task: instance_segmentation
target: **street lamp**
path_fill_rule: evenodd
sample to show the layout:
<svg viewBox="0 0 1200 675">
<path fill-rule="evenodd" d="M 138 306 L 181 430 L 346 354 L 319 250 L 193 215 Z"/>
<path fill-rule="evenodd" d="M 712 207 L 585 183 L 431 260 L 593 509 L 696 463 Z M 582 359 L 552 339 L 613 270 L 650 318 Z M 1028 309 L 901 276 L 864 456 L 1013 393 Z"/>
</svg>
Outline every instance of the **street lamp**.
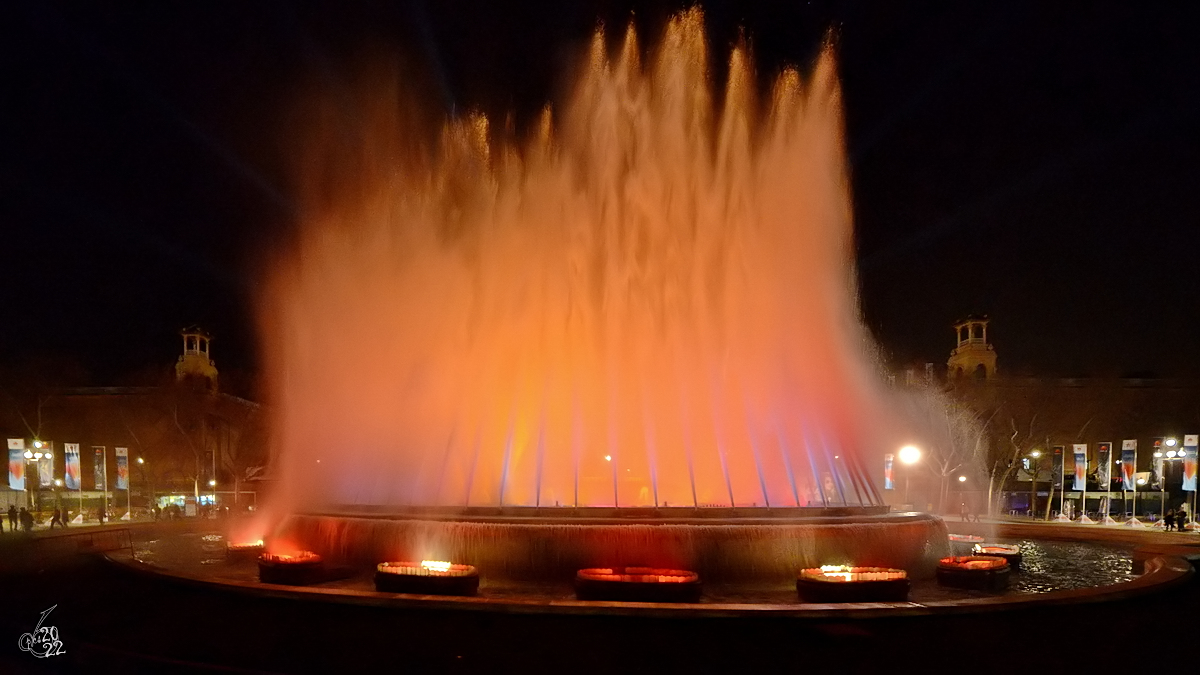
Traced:
<svg viewBox="0 0 1200 675">
<path fill-rule="evenodd" d="M 26 476 L 27 506 L 31 511 L 34 510 L 34 480 L 40 481 L 40 461 L 44 458 L 49 460 L 52 459 L 52 453 L 48 451 L 44 452 L 27 450 L 23 453 L 26 461 Z M 43 447 L 43 443 L 39 440 L 34 440 L 33 447 L 39 449 Z M 36 469 L 31 472 L 29 467 L 31 463 Z"/>
<path fill-rule="evenodd" d="M 908 445 L 901 448 L 898 453 L 900 461 L 906 465 L 913 465 L 921 459 L 921 450 L 913 445 Z M 904 503 L 909 504 L 910 469 L 905 469 L 905 484 Z"/>
<path fill-rule="evenodd" d="M 1182 460 L 1184 452 L 1171 449 L 1165 452 L 1165 460 L 1162 464 L 1161 473 L 1159 477 L 1160 501 L 1160 516 L 1163 518 L 1164 526 L 1168 528 L 1171 524 L 1165 521 L 1166 509 L 1165 505 L 1167 489 L 1167 466 L 1166 461 Z M 1175 447 L 1177 444 L 1177 439 L 1173 438 L 1166 438 L 1163 442 L 1168 447 Z M 1155 452 L 1154 454 L 1155 458 L 1161 458 L 1163 453 Z"/>
<path fill-rule="evenodd" d="M 1029 511 L 1030 518 L 1034 518 L 1036 513 L 1036 487 L 1038 475 L 1040 472 L 1040 458 L 1042 455 L 1041 449 L 1032 449 L 1026 461 L 1027 469 L 1030 475 L 1031 488 L 1030 488 Z"/>
</svg>

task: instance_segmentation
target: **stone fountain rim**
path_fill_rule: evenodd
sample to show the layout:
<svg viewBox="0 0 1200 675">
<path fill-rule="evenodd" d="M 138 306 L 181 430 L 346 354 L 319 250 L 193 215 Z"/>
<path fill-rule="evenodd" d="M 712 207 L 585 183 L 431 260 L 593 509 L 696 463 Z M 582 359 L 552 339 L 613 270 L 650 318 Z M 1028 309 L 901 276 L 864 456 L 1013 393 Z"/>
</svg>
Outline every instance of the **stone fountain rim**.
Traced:
<svg viewBox="0 0 1200 675">
<path fill-rule="evenodd" d="M 783 508 L 749 507 L 673 507 L 647 508 L 581 507 L 415 507 L 335 505 L 322 509 L 296 511 L 292 516 L 352 518 L 386 521 L 419 521 L 519 525 L 708 525 L 745 526 L 760 525 L 836 525 L 882 523 L 890 524 L 938 520 L 937 516 L 920 512 L 891 512 L 887 506 L 850 507 L 787 507 Z"/>
</svg>

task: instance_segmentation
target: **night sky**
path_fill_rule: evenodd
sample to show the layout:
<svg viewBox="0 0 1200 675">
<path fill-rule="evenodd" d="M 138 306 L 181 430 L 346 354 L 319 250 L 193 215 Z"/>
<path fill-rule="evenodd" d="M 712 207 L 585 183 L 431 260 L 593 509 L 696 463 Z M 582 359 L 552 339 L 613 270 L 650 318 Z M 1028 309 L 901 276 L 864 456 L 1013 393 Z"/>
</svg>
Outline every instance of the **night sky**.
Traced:
<svg viewBox="0 0 1200 675">
<path fill-rule="evenodd" d="M 785 63 L 808 64 L 830 28 L 836 37 L 843 81 L 864 320 L 893 364 L 944 363 L 953 342 L 952 321 L 968 313 L 988 313 L 1002 372 L 1038 375 L 1199 375 L 1197 250 L 1200 215 L 1200 42 L 1194 38 L 1199 12 L 1188 3 L 924 2 L 704 2 L 714 49 L 724 52 L 744 26 L 765 80 Z M 547 100 L 560 100 L 598 18 L 615 27 L 635 17 L 646 45 L 678 2 L 477 2 L 412 0 L 368 3 L 144 3 L 124 7 L 39 1 L 3 3 L 0 14 L 0 245 L 5 263 L 0 300 L 0 365 L 39 363 L 73 374 L 74 384 L 114 384 L 175 359 L 180 327 L 199 323 L 215 334 L 216 364 L 249 395 L 258 361 L 252 310 L 264 259 L 287 241 L 297 211 L 287 189 L 289 121 L 313 86 L 334 97 L 354 86 L 367 62 L 393 59 L 430 112 L 481 110 L 523 121 Z"/>
</svg>

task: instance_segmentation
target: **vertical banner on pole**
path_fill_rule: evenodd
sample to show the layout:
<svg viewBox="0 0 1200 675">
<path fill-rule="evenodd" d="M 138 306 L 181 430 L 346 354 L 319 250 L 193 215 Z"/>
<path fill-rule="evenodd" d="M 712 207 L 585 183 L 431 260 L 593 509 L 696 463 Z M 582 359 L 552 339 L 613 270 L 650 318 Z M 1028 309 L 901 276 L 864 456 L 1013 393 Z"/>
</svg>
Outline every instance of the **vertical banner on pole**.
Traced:
<svg viewBox="0 0 1200 675">
<path fill-rule="evenodd" d="M 1109 495 L 1111 487 L 1112 442 L 1104 442 L 1097 445 L 1097 478 L 1098 486 L 1103 495 L 1100 501 L 1100 522 L 1104 524 L 1116 524 L 1111 517 L 1111 508 Z"/>
<path fill-rule="evenodd" d="M 1154 465 L 1153 468 L 1153 485 L 1158 488 L 1162 488 L 1165 482 L 1164 475 L 1164 470 L 1165 458 L 1163 454 L 1163 447 L 1162 445 L 1163 439 L 1154 439 L 1153 452 Z"/>
<path fill-rule="evenodd" d="M 1122 489 L 1126 491 L 1132 491 L 1136 489 L 1135 483 L 1136 461 L 1136 440 L 1124 440 L 1122 446 L 1121 460 L 1122 470 Z"/>
<path fill-rule="evenodd" d="M 7 439 L 8 451 L 8 457 L 9 485 L 10 489 L 20 491 L 25 490 L 25 457 L 24 459 L 25 446 L 24 439 L 11 439 Z"/>
<path fill-rule="evenodd" d="M 47 488 L 53 485 L 53 458 L 52 457 L 44 457 L 37 461 L 39 481 L 39 487 Z"/>
<path fill-rule="evenodd" d="M 117 470 L 116 490 L 128 490 L 128 448 L 118 447 L 115 450 L 117 465 L 116 472 Z"/>
<path fill-rule="evenodd" d="M 1183 456 L 1183 484 L 1182 489 L 1185 491 L 1195 492 L 1197 488 L 1198 448 L 1198 435 L 1185 435 L 1184 439 Z"/>
<path fill-rule="evenodd" d="M 80 459 L 79 443 L 67 443 L 64 445 L 65 475 L 65 485 L 68 490 L 81 490 Z"/>
<path fill-rule="evenodd" d="M 1053 487 L 1060 488 L 1063 486 L 1064 469 L 1064 445 L 1053 445 L 1053 454 L 1052 475 Z"/>
<path fill-rule="evenodd" d="M 885 454 L 884 471 L 884 490 L 894 490 L 894 475 L 893 471 L 894 461 L 894 454 Z"/>
<path fill-rule="evenodd" d="M 107 487 L 106 483 L 105 450 L 105 446 L 93 446 L 94 456 L 94 482 L 95 490 L 100 491 L 106 491 Z"/>
<path fill-rule="evenodd" d="M 1087 444 L 1074 444 L 1074 475 L 1073 490 L 1086 490 L 1087 458 Z"/>
<path fill-rule="evenodd" d="M 1097 479 L 1100 489 L 1107 493 L 1111 488 L 1111 474 L 1112 452 L 1112 446 L 1111 442 L 1107 442 L 1098 444 L 1097 459 Z"/>
</svg>

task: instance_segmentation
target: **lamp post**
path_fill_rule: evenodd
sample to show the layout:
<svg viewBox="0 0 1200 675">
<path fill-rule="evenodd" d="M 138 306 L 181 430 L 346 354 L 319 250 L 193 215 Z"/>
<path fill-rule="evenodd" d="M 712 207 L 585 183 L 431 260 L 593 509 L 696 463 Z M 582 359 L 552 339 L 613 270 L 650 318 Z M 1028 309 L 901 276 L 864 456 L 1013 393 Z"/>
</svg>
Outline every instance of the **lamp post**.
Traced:
<svg viewBox="0 0 1200 675">
<path fill-rule="evenodd" d="M 1040 459 L 1042 452 L 1038 449 L 1033 449 L 1026 460 L 1031 482 L 1029 506 L 1029 514 L 1032 519 L 1035 515 L 1036 511 L 1036 487 L 1038 475 L 1040 471 Z"/>
<path fill-rule="evenodd" d="M 210 517 L 215 515 L 216 512 L 215 507 L 215 497 L 217 481 L 215 479 L 210 479 L 208 483 L 210 488 L 212 488 L 210 499 L 209 511 Z"/>
<path fill-rule="evenodd" d="M 144 467 L 145 465 L 145 459 L 139 456 L 136 460 L 140 479 L 144 487 L 148 483 Z M 150 508 L 152 514 L 156 512 L 154 510 L 157 506 L 157 502 L 154 488 L 153 481 L 149 481 L 150 493 L 148 501 Z"/>
<path fill-rule="evenodd" d="M 1165 459 L 1162 463 L 1162 473 L 1160 476 L 1160 517 L 1164 523 L 1164 527 L 1169 527 L 1171 524 L 1165 521 L 1166 510 L 1165 503 L 1167 488 L 1167 462 L 1177 461 L 1183 459 L 1183 453 L 1173 449 L 1165 452 L 1157 451 L 1153 454 L 1156 459 Z M 1164 442 L 1165 446 L 1172 448 L 1177 445 L 1177 439 L 1173 438 L 1167 438 Z"/>
<path fill-rule="evenodd" d="M 26 450 L 24 456 L 26 463 L 26 478 L 27 506 L 31 512 L 35 510 L 33 480 L 40 481 L 40 460 L 45 459 L 52 461 L 54 455 L 48 450 L 42 453 L 41 448 L 45 447 L 42 441 L 35 439 L 33 443 L 35 450 Z M 34 468 L 32 473 L 29 468 L 31 463 Z M 32 474 L 36 473 L 36 477 Z"/>
<path fill-rule="evenodd" d="M 921 460 L 921 450 L 915 446 L 911 445 L 907 445 L 899 450 L 899 458 L 903 464 L 910 466 Z M 905 468 L 905 483 L 904 502 L 909 505 L 909 493 L 911 469 Z"/>
</svg>

